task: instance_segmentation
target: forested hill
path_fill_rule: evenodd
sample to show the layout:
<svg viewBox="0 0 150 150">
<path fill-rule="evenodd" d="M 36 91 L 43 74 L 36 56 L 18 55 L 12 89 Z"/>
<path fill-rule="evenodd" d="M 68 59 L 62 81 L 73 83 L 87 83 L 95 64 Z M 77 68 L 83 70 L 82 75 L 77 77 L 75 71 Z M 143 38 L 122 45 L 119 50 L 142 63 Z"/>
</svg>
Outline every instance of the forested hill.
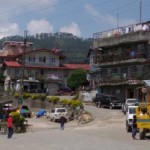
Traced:
<svg viewBox="0 0 150 150">
<path fill-rule="evenodd" d="M 34 49 L 42 48 L 53 49 L 53 48 L 60 49 L 65 56 L 66 56 L 66 60 L 65 63 L 88 63 L 89 61 L 87 57 L 87 54 L 90 47 L 92 45 L 93 39 L 85 39 L 74 36 L 72 34 L 66 33 L 54 33 L 56 34 L 48 33 L 43 33 L 39 34 L 36 34 L 36 36 L 27 35 L 27 42 L 33 42 L 34 44 Z M 10 36 L 12 37 L 7 37 L 0 40 L 0 44 L 2 47 L 3 42 L 8 41 L 23 41 L 24 39 L 24 37 L 18 36 Z"/>
</svg>

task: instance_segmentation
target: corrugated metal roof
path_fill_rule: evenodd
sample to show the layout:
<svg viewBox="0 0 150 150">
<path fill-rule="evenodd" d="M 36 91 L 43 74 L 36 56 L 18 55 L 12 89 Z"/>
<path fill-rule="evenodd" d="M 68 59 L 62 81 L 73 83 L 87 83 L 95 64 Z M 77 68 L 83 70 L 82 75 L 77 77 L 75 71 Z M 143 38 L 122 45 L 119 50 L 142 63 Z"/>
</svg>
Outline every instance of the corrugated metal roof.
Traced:
<svg viewBox="0 0 150 150">
<path fill-rule="evenodd" d="M 16 61 L 6 61 L 4 62 L 7 66 L 12 67 L 21 67 L 21 65 Z"/>
<path fill-rule="evenodd" d="M 143 80 L 146 85 L 150 87 L 150 80 Z"/>
<path fill-rule="evenodd" d="M 91 67 L 87 64 L 63 64 L 63 66 L 67 67 L 69 69 L 77 69 L 81 68 L 85 70 L 89 70 L 90 68 Z"/>
</svg>

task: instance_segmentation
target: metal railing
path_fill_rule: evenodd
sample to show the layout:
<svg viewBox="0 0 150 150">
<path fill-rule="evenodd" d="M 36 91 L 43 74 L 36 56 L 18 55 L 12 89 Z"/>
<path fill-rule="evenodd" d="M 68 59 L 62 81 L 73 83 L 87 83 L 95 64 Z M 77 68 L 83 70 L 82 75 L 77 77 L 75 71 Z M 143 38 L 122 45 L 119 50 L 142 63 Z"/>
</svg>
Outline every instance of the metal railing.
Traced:
<svg viewBox="0 0 150 150">
<path fill-rule="evenodd" d="M 149 24 L 147 23 L 137 23 L 139 24 L 134 24 L 130 25 L 117 28 L 101 32 L 95 33 L 93 35 L 94 40 L 99 39 L 114 37 L 120 36 L 123 35 L 130 33 L 141 31 L 148 31 L 146 30 L 150 31 L 149 26 Z"/>
</svg>

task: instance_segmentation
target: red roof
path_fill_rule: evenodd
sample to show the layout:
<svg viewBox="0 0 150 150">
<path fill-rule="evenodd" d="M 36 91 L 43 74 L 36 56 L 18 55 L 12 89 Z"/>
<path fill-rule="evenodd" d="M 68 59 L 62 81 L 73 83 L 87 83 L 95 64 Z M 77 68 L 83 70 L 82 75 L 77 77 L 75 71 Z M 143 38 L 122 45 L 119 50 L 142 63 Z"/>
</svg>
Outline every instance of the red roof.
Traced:
<svg viewBox="0 0 150 150">
<path fill-rule="evenodd" d="M 63 58 L 64 57 L 66 57 L 64 55 L 53 51 L 49 50 L 45 48 L 39 48 L 41 49 L 36 49 L 31 51 L 27 51 L 26 54 L 28 53 L 39 52 L 47 51 L 48 52 L 51 54 L 53 54 Z"/>
<path fill-rule="evenodd" d="M 25 65 L 25 68 L 36 68 L 34 69 L 38 68 L 49 69 L 69 69 L 65 67 L 61 67 L 57 66 L 59 67 L 51 66 L 35 66 L 29 65 Z M 21 67 L 23 66 L 16 61 L 5 61 L 4 64 L 9 67 Z"/>
<path fill-rule="evenodd" d="M 59 67 L 53 66 L 42 66 L 38 65 L 40 66 L 29 65 L 25 65 L 25 68 L 35 68 L 36 70 L 36 68 L 51 69 L 69 69 L 67 70 L 71 69 L 70 70 L 76 69 L 80 69 L 81 68 L 85 70 L 89 70 L 89 65 L 87 64 L 65 64 L 61 67 L 57 66 Z M 4 64 L 9 67 L 20 67 L 23 66 L 16 61 L 5 61 Z"/>
<path fill-rule="evenodd" d="M 21 65 L 16 61 L 4 61 L 4 65 L 5 64 L 10 67 L 21 67 Z"/>
<path fill-rule="evenodd" d="M 69 69 L 80 69 L 81 68 L 85 70 L 89 70 L 90 68 L 91 67 L 87 64 L 63 64 L 63 66 L 67 67 Z"/>
</svg>

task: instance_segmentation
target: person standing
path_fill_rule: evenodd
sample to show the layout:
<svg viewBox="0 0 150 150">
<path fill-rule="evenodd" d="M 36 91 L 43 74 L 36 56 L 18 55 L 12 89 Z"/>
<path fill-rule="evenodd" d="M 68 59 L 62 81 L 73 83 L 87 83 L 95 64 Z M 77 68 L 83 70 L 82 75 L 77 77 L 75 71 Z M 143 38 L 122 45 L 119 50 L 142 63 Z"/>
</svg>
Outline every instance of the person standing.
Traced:
<svg viewBox="0 0 150 150">
<path fill-rule="evenodd" d="M 12 114 L 9 114 L 9 116 L 7 122 L 8 135 L 7 138 L 11 138 L 13 134 L 13 121 Z"/>
<path fill-rule="evenodd" d="M 137 132 L 137 120 L 136 115 L 133 116 L 132 129 L 132 137 L 134 140 Z"/>
<path fill-rule="evenodd" d="M 64 128 L 65 122 L 68 120 L 63 116 L 61 116 L 60 119 L 60 130 L 64 130 Z"/>
</svg>

